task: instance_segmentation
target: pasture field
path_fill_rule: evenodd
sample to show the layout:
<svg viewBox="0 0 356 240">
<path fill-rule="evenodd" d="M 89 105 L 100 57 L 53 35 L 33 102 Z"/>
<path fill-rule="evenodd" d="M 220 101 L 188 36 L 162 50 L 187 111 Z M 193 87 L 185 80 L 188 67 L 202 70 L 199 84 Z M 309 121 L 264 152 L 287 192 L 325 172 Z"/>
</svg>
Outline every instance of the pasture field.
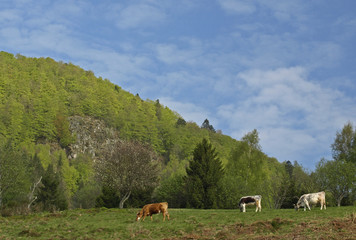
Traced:
<svg viewBox="0 0 356 240">
<path fill-rule="evenodd" d="M 246 213 L 241 213 L 237 210 L 208 210 L 186 209 L 168 209 L 170 216 L 170 221 L 162 222 L 162 214 L 153 216 L 153 222 L 149 217 L 143 222 L 135 222 L 136 213 L 140 209 L 107 209 L 71 210 L 53 213 L 41 213 L 22 216 L 0 217 L 0 239 L 178 239 L 310 239 L 356 239 L 356 207 L 329 207 L 326 211 L 315 208 L 310 211 L 296 211 L 292 209 L 283 209 L 279 210 L 263 209 L 261 213 L 255 213 L 253 208 L 248 208 Z"/>
</svg>

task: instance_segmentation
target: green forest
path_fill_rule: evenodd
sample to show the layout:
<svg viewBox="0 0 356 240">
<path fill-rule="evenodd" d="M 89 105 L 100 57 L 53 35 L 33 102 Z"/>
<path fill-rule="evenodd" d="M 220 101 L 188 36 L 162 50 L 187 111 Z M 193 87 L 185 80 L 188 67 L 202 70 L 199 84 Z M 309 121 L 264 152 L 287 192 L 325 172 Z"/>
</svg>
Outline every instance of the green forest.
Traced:
<svg viewBox="0 0 356 240">
<path fill-rule="evenodd" d="M 258 129 L 253 129 L 238 141 L 214 129 L 207 118 L 201 125 L 184 120 L 177 112 L 162 105 L 159 100 L 144 100 L 105 79 L 70 63 L 57 62 L 50 58 L 32 58 L 0 51 L 0 210 L 3 215 L 20 214 L 36 211 L 53 211 L 66 209 L 103 207 L 114 208 L 141 207 L 145 204 L 158 201 L 167 201 L 172 208 L 218 208 L 235 209 L 241 196 L 260 194 L 262 198 L 262 208 L 292 208 L 302 194 L 312 192 L 325 191 L 328 206 L 356 205 L 356 130 L 351 122 L 347 122 L 335 135 L 335 140 L 331 147 L 333 159 L 320 159 L 314 172 L 309 172 L 296 162 L 278 160 L 265 155 L 259 143 Z"/>
</svg>

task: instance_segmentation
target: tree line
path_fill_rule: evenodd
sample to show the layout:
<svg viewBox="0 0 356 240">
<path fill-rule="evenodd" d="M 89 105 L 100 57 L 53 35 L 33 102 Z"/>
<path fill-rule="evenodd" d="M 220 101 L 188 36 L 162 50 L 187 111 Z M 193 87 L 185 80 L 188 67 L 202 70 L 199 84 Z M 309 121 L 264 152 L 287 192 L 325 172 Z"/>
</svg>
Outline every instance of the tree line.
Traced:
<svg viewBox="0 0 356 240">
<path fill-rule="evenodd" d="M 195 123 L 186 121 L 177 113 L 161 105 L 159 101 L 143 100 L 138 96 L 127 92 L 107 80 L 95 77 L 93 73 L 70 64 L 55 61 L 49 58 L 32 58 L 0 52 L 0 207 L 4 211 L 36 211 L 75 208 L 110 207 L 139 207 L 148 202 L 157 201 L 168 201 L 171 207 L 218 208 L 237 208 L 238 199 L 243 195 L 263 194 L 265 207 L 276 208 L 290 208 L 302 193 L 326 190 L 328 203 L 332 205 L 349 205 L 355 203 L 355 131 L 351 123 L 347 123 L 342 130 L 336 134 L 335 142 L 332 146 L 333 160 L 320 159 L 315 171 L 310 173 L 296 162 L 281 162 L 264 154 L 259 143 L 258 130 L 253 130 L 238 141 L 214 129 L 207 119 L 199 126 Z M 76 125 L 87 125 L 97 121 L 106 126 L 102 135 L 93 136 L 93 142 L 102 143 L 92 149 L 88 142 L 81 143 L 80 150 L 74 154 L 74 146 L 80 145 L 78 139 L 88 138 L 83 132 L 93 132 L 98 130 L 74 130 L 72 121 L 73 117 L 81 119 L 90 118 L 90 122 L 80 121 Z M 93 125 L 95 129 L 101 128 Z"/>
</svg>

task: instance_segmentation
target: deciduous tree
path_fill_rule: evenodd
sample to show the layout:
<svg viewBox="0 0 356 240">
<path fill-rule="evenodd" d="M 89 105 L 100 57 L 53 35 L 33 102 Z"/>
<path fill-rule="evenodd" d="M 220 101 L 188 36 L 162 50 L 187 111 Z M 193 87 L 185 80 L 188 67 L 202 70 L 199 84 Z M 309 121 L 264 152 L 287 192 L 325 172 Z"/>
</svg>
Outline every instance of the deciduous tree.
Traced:
<svg viewBox="0 0 356 240">
<path fill-rule="evenodd" d="M 331 145 L 333 158 L 336 160 L 340 161 L 346 161 L 351 162 L 356 164 L 356 130 L 353 126 L 351 122 L 346 123 L 341 131 L 337 131 L 335 139 L 333 144 Z"/>
<path fill-rule="evenodd" d="M 316 178 L 320 187 L 331 192 L 333 196 L 336 201 L 338 206 L 340 206 L 343 199 L 350 194 L 352 189 L 356 184 L 355 166 L 353 163 L 344 161 L 338 161 L 334 160 L 328 161 L 322 158 L 317 165 L 316 169 L 316 173 L 317 177 Z"/>
<path fill-rule="evenodd" d="M 138 142 L 130 141 L 119 141 L 109 145 L 102 151 L 96 164 L 96 171 L 98 177 L 102 183 L 110 188 L 115 189 L 119 194 L 121 199 L 118 207 L 123 208 L 125 202 L 130 196 L 132 191 L 138 189 L 146 190 L 149 189 L 153 189 L 158 183 L 159 161 L 157 156 L 149 147 Z"/>
</svg>

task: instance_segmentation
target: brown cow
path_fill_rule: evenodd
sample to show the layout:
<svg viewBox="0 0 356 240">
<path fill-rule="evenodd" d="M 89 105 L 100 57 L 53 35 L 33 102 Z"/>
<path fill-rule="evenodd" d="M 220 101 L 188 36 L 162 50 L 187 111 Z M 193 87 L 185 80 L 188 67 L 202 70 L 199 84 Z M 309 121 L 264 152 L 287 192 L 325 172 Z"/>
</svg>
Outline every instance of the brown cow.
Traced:
<svg viewBox="0 0 356 240">
<path fill-rule="evenodd" d="M 157 214 L 162 212 L 163 216 L 163 221 L 165 221 L 166 214 L 169 221 L 169 215 L 167 210 L 168 208 L 168 203 L 166 202 L 161 202 L 163 203 L 158 203 L 148 204 L 143 207 L 140 212 L 137 213 L 136 221 L 140 220 L 141 217 L 143 217 L 143 222 L 146 216 L 150 216 L 152 221 L 152 216 L 153 214 Z"/>
</svg>

